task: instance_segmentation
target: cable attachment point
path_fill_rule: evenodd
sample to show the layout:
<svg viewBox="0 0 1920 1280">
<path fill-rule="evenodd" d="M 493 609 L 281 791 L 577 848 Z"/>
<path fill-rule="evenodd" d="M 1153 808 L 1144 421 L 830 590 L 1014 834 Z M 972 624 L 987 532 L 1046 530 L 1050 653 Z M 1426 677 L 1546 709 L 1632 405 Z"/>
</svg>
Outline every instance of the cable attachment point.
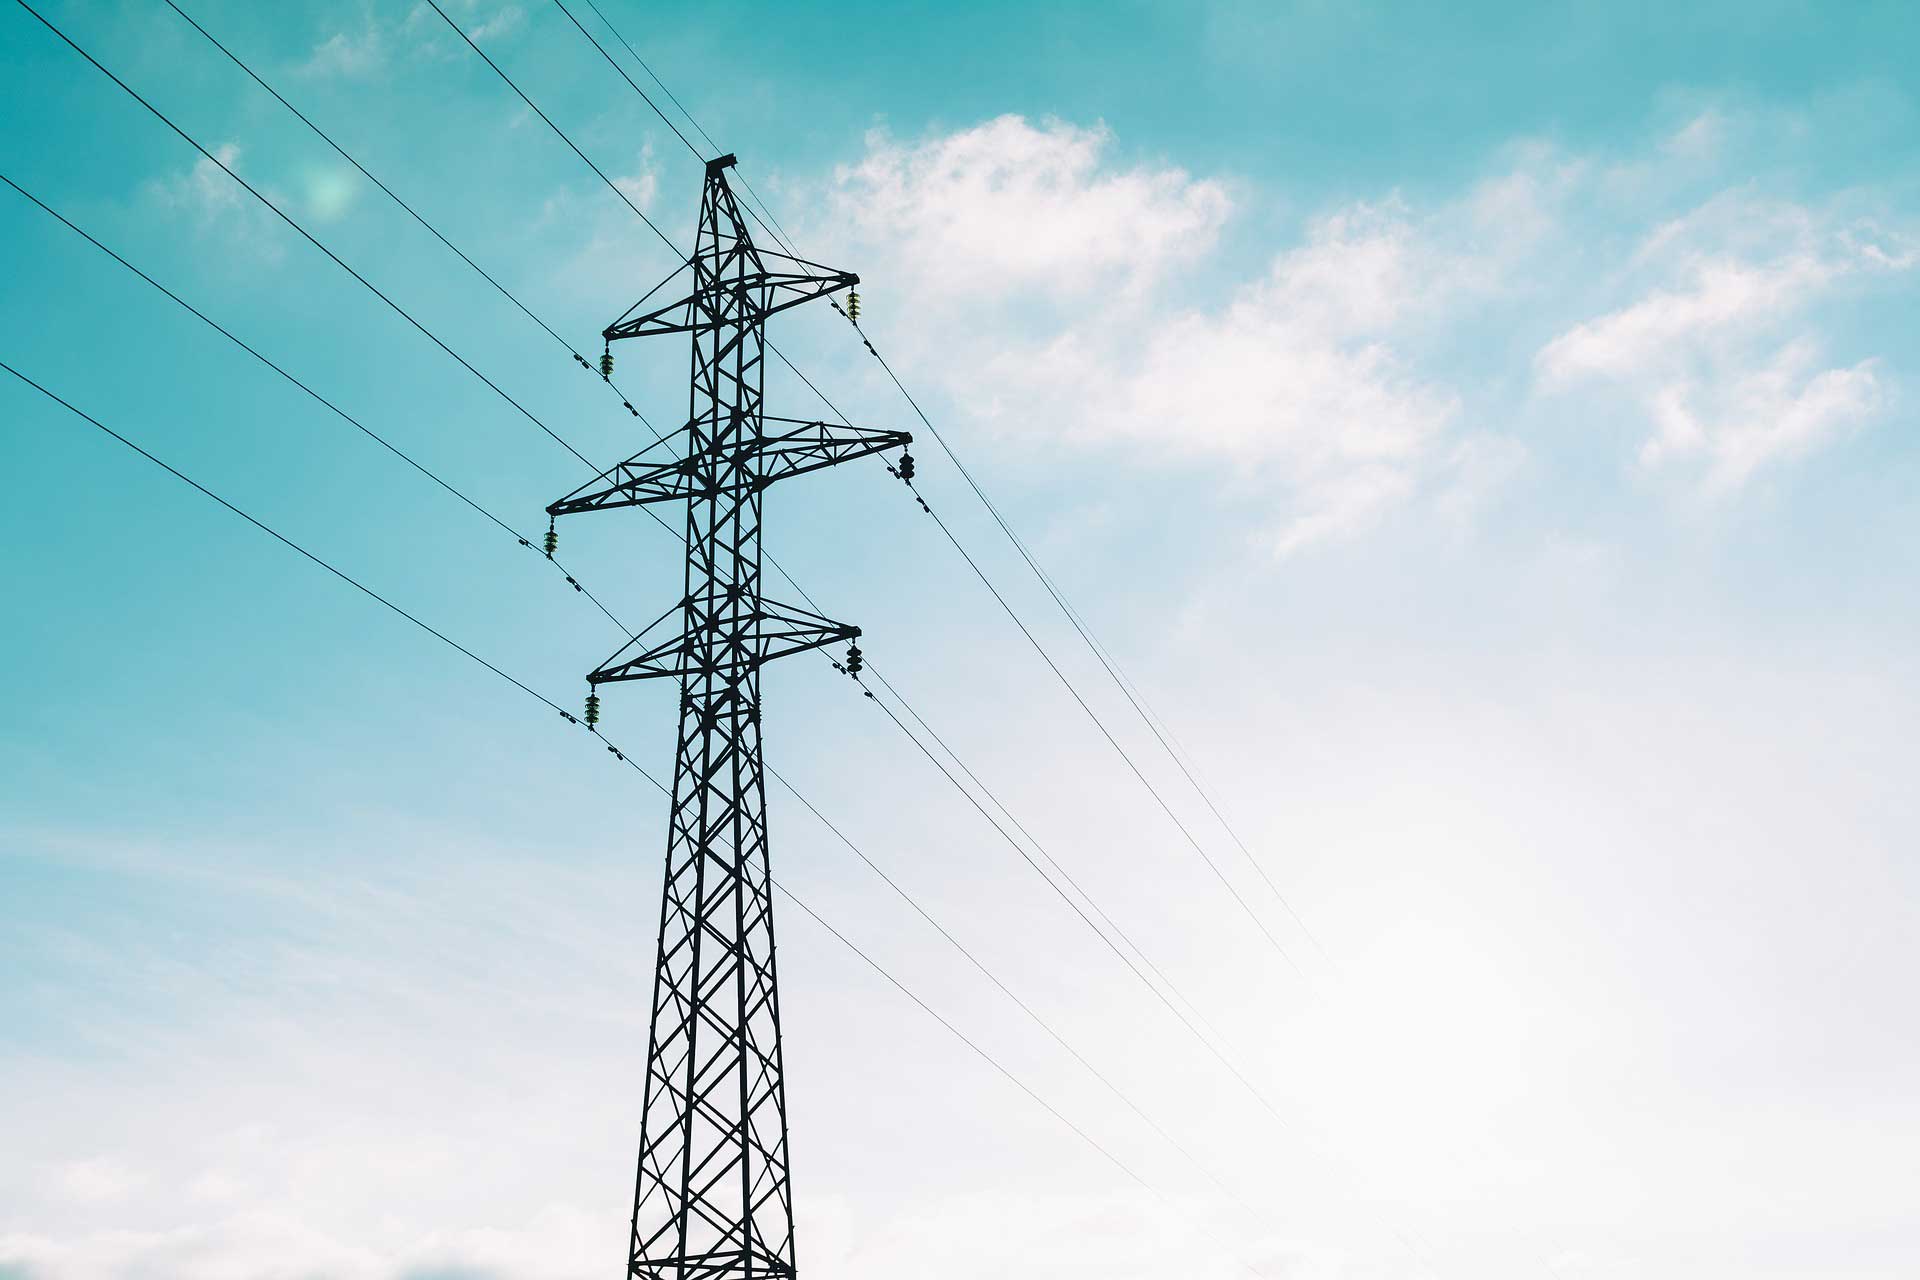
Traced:
<svg viewBox="0 0 1920 1280">
<path fill-rule="evenodd" d="M 594 687 L 590 685 L 590 691 L 585 700 L 584 713 L 584 724 L 591 729 L 598 725 L 600 717 L 600 699 Z"/>
<path fill-rule="evenodd" d="M 845 313 L 852 324 L 858 327 L 861 311 L 861 302 L 859 293 L 857 289 L 850 289 L 847 295 Z"/>
<path fill-rule="evenodd" d="M 864 661 L 862 652 L 857 644 L 849 644 L 845 664 L 846 674 L 858 680 L 864 665 Z"/>
<path fill-rule="evenodd" d="M 544 536 L 543 542 L 544 554 L 551 560 L 557 548 L 557 533 L 554 523 L 554 518 L 550 515 L 549 527 Z"/>
</svg>

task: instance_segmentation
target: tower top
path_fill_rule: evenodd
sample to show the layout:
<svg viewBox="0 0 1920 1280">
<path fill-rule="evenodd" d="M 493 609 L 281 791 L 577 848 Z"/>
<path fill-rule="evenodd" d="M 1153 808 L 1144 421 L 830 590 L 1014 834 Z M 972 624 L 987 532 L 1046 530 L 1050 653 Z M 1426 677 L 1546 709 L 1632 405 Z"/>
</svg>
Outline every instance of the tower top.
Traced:
<svg viewBox="0 0 1920 1280">
<path fill-rule="evenodd" d="M 726 169 L 737 165 L 737 157 L 732 153 L 728 153 L 715 159 L 708 161 L 706 167 L 707 177 L 710 179 L 718 175 Z"/>
</svg>

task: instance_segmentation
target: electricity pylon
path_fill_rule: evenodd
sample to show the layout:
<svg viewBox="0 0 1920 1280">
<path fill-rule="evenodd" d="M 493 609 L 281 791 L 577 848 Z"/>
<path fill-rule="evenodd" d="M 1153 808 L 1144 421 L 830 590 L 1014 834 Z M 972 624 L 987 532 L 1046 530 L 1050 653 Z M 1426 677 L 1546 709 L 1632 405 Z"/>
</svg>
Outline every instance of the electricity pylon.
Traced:
<svg viewBox="0 0 1920 1280">
<path fill-rule="evenodd" d="M 692 384 L 688 425 L 548 507 L 551 516 L 667 501 L 687 502 L 685 591 L 680 635 L 650 644 L 644 632 L 587 677 L 590 684 L 663 677 L 680 681 L 682 697 L 627 1275 L 638 1280 L 706 1280 L 717 1277 L 792 1277 L 796 1270 L 760 729 L 759 669 L 773 658 L 857 639 L 860 629 L 761 596 L 762 494 L 772 482 L 910 443 L 909 435 L 767 416 L 763 411 L 765 321 L 777 312 L 857 285 L 859 277 L 755 246 L 727 181 L 728 155 L 707 163 L 697 241 L 690 260 L 603 333 L 606 341 L 678 333 L 692 336 Z M 690 294 L 640 313 L 640 308 L 686 270 L 693 276 Z"/>
</svg>

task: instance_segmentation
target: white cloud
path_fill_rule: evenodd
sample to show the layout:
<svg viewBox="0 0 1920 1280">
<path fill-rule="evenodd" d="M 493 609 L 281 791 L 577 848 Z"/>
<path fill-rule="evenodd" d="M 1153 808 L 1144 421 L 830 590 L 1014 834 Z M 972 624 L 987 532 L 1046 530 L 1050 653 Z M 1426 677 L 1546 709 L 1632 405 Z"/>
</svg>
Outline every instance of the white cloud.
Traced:
<svg viewBox="0 0 1920 1280">
<path fill-rule="evenodd" d="M 53 1174 L 52 1183 L 65 1198 L 82 1203 L 95 1203 L 122 1199 L 140 1188 L 144 1181 L 126 1162 L 109 1157 L 95 1157 L 65 1162 Z"/>
<path fill-rule="evenodd" d="M 205 157 L 199 158 L 185 174 L 151 183 L 149 189 L 160 202 L 170 208 L 188 212 L 205 222 L 226 211 L 240 207 L 249 197 L 221 166 L 232 169 L 239 163 L 241 148 L 236 142 L 216 144 L 213 153 L 219 163 Z"/>
<path fill-rule="evenodd" d="M 392 24 L 391 33 L 412 57 L 436 60 L 468 58 L 472 56 L 465 43 L 432 7 L 424 3 L 416 3 L 401 20 Z M 451 0 L 442 7 L 451 10 L 450 17 L 476 44 L 509 35 L 524 25 L 525 11 L 517 4 L 493 5 L 482 0 Z"/>
<path fill-rule="evenodd" d="M 1702 463 L 1705 486 L 1718 492 L 1737 488 L 1763 466 L 1806 453 L 1873 417 L 1885 398 L 1874 360 L 1821 369 L 1822 337 L 1808 312 L 1868 277 L 1908 270 L 1920 257 L 1910 245 L 1870 224 L 1841 222 L 1806 206 L 1760 200 L 1743 191 L 1720 196 L 1650 232 L 1632 259 L 1629 275 L 1644 280 L 1635 301 L 1563 331 L 1538 351 L 1534 364 L 1541 387 L 1558 392 L 1594 382 L 1618 385 L 1643 408 L 1651 429 L 1638 455 L 1649 468 L 1690 460 Z"/>
<path fill-rule="evenodd" d="M 876 291 L 914 298 L 917 329 L 894 352 L 1008 439 L 1213 465 L 1271 502 L 1259 539 L 1284 552 L 1350 535 L 1410 502 L 1462 523 L 1521 471 L 1527 448 L 1517 384 L 1556 394 L 1611 385 L 1634 406 L 1641 466 L 1679 470 L 1724 493 L 1770 465 L 1816 450 L 1884 410 L 1892 379 L 1870 350 L 1823 358 L 1840 333 L 1818 310 L 1920 261 L 1912 242 L 1873 223 L 1762 195 L 1753 179 L 1701 200 L 1744 120 L 1711 107 L 1626 158 L 1570 155 L 1542 142 L 1515 142 L 1488 176 L 1456 196 L 1416 206 L 1396 195 L 1330 208 L 1308 222 L 1298 241 L 1261 256 L 1226 243 L 1236 184 L 1166 165 L 1121 162 L 1107 129 L 1009 116 L 912 143 L 876 131 L 861 161 L 838 171 L 831 205 L 846 261 L 859 263 Z M 1597 285 L 1597 299 L 1578 322 L 1544 316 Z M 1469 435 L 1462 406 L 1478 391 L 1507 399 L 1483 406 Z M 1470 345 L 1460 335 L 1478 323 L 1486 340 Z"/>
<path fill-rule="evenodd" d="M 862 161 L 837 173 L 836 213 L 863 243 L 851 252 L 885 288 L 912 295 L 934 331 L 917 360 L 981 402 L 987 424 L 1031 441 L 1122 448 L 1152 457 L 1224 465 L 1241 481 L 1273 491 L 1277 513 L 1263 520 L 1261 539 L 1282 553 L 1360 530 L 1419 489 L 1432 444 L 1458 415 L 1457 394 L 1416 369 L 1401 340 L 1472 275 L 1465 258 L 1440 248 L 1398 201 L 1353 204 L 1312 222 L 1302 244 L 1273 256 L 1218 303 L 1204 304 L 1193 279 L 1208 270 L 1233 206 L 1226 184 L 1170 167 L 1112 165 L 1108 131 L 1006 116 L 912 146 L 875 132 Z"/>
<path fill-rule="evenodd" d="M 1708 487 L 1722 491 L 1739 487 L 1763 464 L 1804 455 L 1876 415 L 1886 395 L 1873 358 L 1851 366 L 1814 371 L 1819 349 L 1808 339 L 1788 343 L 1763 365 L 1712 379 L 1683 380 L 1658 388 L 1651 405 L 1655 431 L 1639 451 L 1642 463 L 1654 467 L 1670 460 L 1698 457 L 1706 460 Z"/>
<path fill-rule="evenodd" d="M 1113 139 L 1104 127 L 1081 128 L 1053 119 L 1036 126 L 1018 115 L 1010 115 L 915 145 L 903 144 L 880 130 L 869 135 L 864 160 L 837 173 L 839 215 L 872 240 L 888 242 L 924 283 L 950 296 L 1036 287 L 1052 293 L 1144 287 L 1169 266 L 1208 250 L 1232 207 L 1226 190 L 1216 182 L 1193 179 L 1181 169 L 1142 166 L 1111 172 L 1101 163 Z"/>
<path fill-rule="evenodd" d="M 1444 517 L 1457 523 L 1468 522 L 1490 498 L 1516 475 L 1527 462 L 1529 451 L 1521 441 L 1513 437 L 1480 432 L 1460 438 L 1448 452 L 1445 465 L 1445 482 L 1435 498 L 1435 508 Z"/>
<path fill-rule="evenodd" d="M 1013 347 L 989 364 L 989 378 L 1021 421 L 1048 422 L 1080 441 L 1120 442 L 1161 457 L 1210 457 L 1228 462 L 1246 477 L 1279 486 L 1290 508 L 1269 532 L 1271 545 L 1282 553 L 1362 528 L 1415 490 L 1415 467 L 1458 412 L 1454 394 L 1413 374 L 1391 341 L 1398 326 L 1429 299 L 1429 251 L 1395 212 L 1359 207 L 1321 221 L 1301 248 L 1277 256 L 1264 278 L 1242 288 L 1217 312 L 1192 307 L 1141 325 L 1133 315 L 1117 323 L 1084 322 L 1035 352 Z"/>
<path fill-rule="evenodd" d="M 654 161 L 653 144 L 649 141 L 643 145 L 634 174 L 613 177 L 613 184 L 636 206 L 643 211 L 650 209 L 657 194 L 658 186 L 657 170 Z"/>
<path fill-rule="evenodd" d="M 510 34 L 519 27 L 524 17 L 523 11 L 515 4 L 502 7 L 473 27 L 469 34 L 477 42 Z"/>
<path fill-rule="evenodd" d="M 186 172 L 148 182 L 146 189 L 149 198 L 165 209 L 188 217 L 202 234 L 218 235 L 226 248 L 272 262 L 281 259 L 285 249 L 269 224 L 275 220 L 221 165 L 238 173 L 243 149 L 235 142 L 217 144 L 212 151 L 219 163 L 202 156 Z M 277 192 L 255 180 L 254 184 L 270 200 L 280 204 Z"/>
<path fill-rule="evenodd" d="M 306 60 L 296 69 L 298 74 L 313 77 L 337 76 L 348 77 L 364 77 L 384 66 L 386 61 L 386 45 L 383 33 L 378 25 L 370 23 L 359 33 L 337 32 L 316 46 Z"/>
</svg>

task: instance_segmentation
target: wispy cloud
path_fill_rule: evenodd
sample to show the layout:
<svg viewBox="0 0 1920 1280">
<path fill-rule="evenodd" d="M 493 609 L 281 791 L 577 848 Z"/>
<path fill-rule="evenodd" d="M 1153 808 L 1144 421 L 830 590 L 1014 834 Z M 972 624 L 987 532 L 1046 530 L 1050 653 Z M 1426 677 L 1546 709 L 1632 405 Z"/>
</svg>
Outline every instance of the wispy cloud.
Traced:
<svg viewBox="0 0 1920 1280">
<path fill-rule="evenodd" d="M 1920 258 L 1912 244 L 1872 222 L 1842 219 L 1807 205 L 1766 199 L 1740 189 L 1720 195 L 1647 233 L 1624 273 L 1639 289 L 1629 302 L 1562 331 L 1540 349 L 1534 361 L 1540 385 L 1551 393 L 1595 385 L 1616 387 L 1641 408 L 1648 428 L 1637 457 L 1648 468 L 1694 465 L 1708 491 L 1736 490 L 1761 468 L 1806 454 L 1871 420 L 1886 400 L 1886 385 L 1877 360 L 1871 357 L 1836 366 L 1827 361 L 1828 341 L 1814 314 L 1816 308 L 1880 279 L 1908 271 Z"/>
<path fill-rule="evenodd" d="M 1268 515 L 1253 536 L 1283 555 L 1359 533 L 1410 503 L 1463 523 L 1524 469 L 1541 409 L 1526 389 L 1547 394 L 1550 413 L 1575 389 L 1616 389 L 1632 407 L 1639 435 L 1622 468 L 1672 469 L 1726 494 L 1763 469 L 1814 451 L 1876 417 L 1891 398 L 1894 372 L 1870 350 L 1836 361 L 1822 307 L 1909 271 L 1920 258 L 1912 240 L 1870 220 L 1767 195 L 1748 171 L 1714 189 L 1714 179 L 1752 132 L 1732 113 L 1713 108 L 1625 153 L 1576 155 L 1539 141 L 1509 143 L 1487 175 L 1454 194 L 1416 201 L 1395 191 L 1329 208 L 1306 221 L 1293 243 L 1252 254 L 1231 223 L 1251 197 L 1247 183 L 1118 158 L 1108 129 L 1010 116 L 912 142 L 873 132 L 862 160 L 836 172 L 834 220 L 855 242 L 844 250 L 883 283 L 915 298 L 918 330 L 904 356 L 1006 440 L 1216 466 L 1234 487 L 1265 496 Z M 1458 335 L 1475 325 L 1485 340 L 1467 345 Z M 1570 320 L 1568 297 L 1593 309 Z"/>
<path fill-rule="evenodd" d="M 189 219 L 200 234 L 219 237 L 225 250 L 276 263 L 284 256 L 284 246 L 274 233 L 272 216 L 221 167 L 240 173 L 243 151 L 239 144 L 227 141 L 212 148 L 218 163 L 203 156 L 184 171 L 150 181 L 146 186 L 147 197 L 166 210 Z M 271 187 L 252 179 L 266 197 L 279 205 L 283 197 Z"/>
<path fill-rule="evenodd" d="M 1224 186 L 1171 167 L 1113 168 L 1104 162 L 1113 139 L 1105 127 L 1080 127 L 1053 119 L 1036 124 L 1010 114 L 971 128 L 909 145 L 880 130 L 869 135 L 864 159 L 838 173 L 837 211 L 873 239 L 887 239 L 900 259 L 914 263 L 918 278 L 947 295 L 1034 288 L 1051 296 L 1144 287 L 1171 267 L 1210 249 L 1232 206 Z"/>
<path fill-rule="evenodd" d="M 379 23 L 370 21 L 357 31 L 337 31 L 316 45 L 307 59 L 296 68 L 298 74 L 309 77 L 365 77 L 385 66 L 387 59 L 387 39 Z"/>
<path fill-rule="evenodd" d="M 1360 530 L 1420 489 L 1434 444 L 1459 417 L 1459 396 L 1410 358 L 1402 339 L 1431 320 L 1438 301 L 1471 286 L 1467 260 L 1394 198 L 1337 209 L 1311 222 L 1302 244 L 1270 256 L 1257 276 L 1231 284 L 1224 301 L 1208 305 L 1192 276 L 1222 270 L 1221 237 L 1235 206 L 1229 183 L 1166 166 L 1112 164 L 1108 131 L 1010 116 L 912 145 L 875 133 L 862 162 L 841 170 L 836 208 L 863 239 L 863 260 L 882 257 L 881 277 L 920 298 L 941 336 L 923 348 L 936 369 L 966 368 L 970 386 L 987 388 L 982 416 L 1010 437 L 1131 451 L 1152 458 L 1217 463 L 1279 496 L 1278 511 L 1258 536 L 1281 554 Z"/>
</svg>

